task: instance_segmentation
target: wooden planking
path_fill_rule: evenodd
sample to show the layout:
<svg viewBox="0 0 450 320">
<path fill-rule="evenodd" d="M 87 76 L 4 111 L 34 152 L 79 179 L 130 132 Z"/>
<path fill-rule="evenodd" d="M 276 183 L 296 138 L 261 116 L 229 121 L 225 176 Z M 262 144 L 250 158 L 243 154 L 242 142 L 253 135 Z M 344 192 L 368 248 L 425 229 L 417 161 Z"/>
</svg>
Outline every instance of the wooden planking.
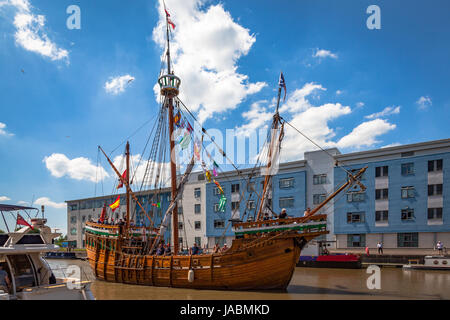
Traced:
<svg viewBox="0 0 450 320">
<path fill-rule="evenodd" d="M 295 264 L 299 257 L 301 251 L 295 244 L 294 237 L 288 237 L 261 241 L 244 251 L 238 251 L 240 247 L 253 243 L 256 239 L 235 239 L 232 246 L 225 254 L 216 254 L 192 256 L 149 256 L 135 255 L 113 252 L 106 253 L 103 249 L 96 253 L 91 247 L 87 248 L 90 265 L 96 269 L 98 278 L 118 282 L 136 284 L 190 288 L 227 289 L 239 290 L 252 289 L 285 289 L 289 283 L 295 268 Z M 189 267 L 194 270 L 195 279 L 193 283 L 188 282 Z"/>
</svg>

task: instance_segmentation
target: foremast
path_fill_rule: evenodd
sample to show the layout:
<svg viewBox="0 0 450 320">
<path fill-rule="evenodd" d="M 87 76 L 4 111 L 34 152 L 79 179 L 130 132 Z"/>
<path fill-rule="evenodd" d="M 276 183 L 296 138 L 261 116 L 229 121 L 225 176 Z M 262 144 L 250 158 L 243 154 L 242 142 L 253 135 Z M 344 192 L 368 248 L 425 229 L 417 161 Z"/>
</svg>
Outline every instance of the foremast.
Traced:
<svg viewBox="0 0 450 320">
<path fill-rule="evenodd" d="M 284 125 L 281 121 L 281 118 L 279 114 L 279 107 L 281 95 L 282 84 L 281 80 L 283 79 L 283 86 L 284 84 L 284 79 L 281 72 L 280 77 L 278 92 L 277 105 L 275 115 L 274 113 L 271 129 L 271 136 L 270 143 L 268 149 L 268 161 L 266 169 L 263 190 L 261 197 L 260 205 L 256 219 L 257 221 L 262 219 L 263 211 L 267 204 L 267 196 L 268 190 L 271 186 L 272 180 L 272 168 L 275 161 L 277 161 L 277 157 L 279 153 L 279 149 L 281 146 L 281 142 L 284 136 Z M 279 127 L 280 129 L 278 133 Z"/>
</svg>

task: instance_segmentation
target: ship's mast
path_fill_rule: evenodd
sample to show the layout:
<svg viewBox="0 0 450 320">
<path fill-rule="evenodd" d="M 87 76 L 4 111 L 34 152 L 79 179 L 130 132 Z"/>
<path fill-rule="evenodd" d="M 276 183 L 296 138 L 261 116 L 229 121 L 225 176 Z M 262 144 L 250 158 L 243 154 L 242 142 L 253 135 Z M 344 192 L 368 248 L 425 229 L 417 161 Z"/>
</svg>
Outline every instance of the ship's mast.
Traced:
<svg viewBox="0 0 450 320">
<path fill-rule="evenodd" d="M 126 226 L 125 230 L 127 230 L 127 235 L 128 237 L 128 232 L 130 225 L 130 188 L 126 188 Z M 126 176 L 125 178 L 127 182 L 128 187 L 129 186 L 130 178 L 129 180 L 130 174 L 130 147 L 129 143 L 127 140 L 126 149 Z"/>
<path fill-rule="evenodd" d="M 262 194 L 259 208 L 256 220 L 262 219 L 262 214 L 267 202 L 267 192 L 270 187 L 271 183 L 271 177 L 272 155 L 274 144 L 276 140 L 275 137 L 275 133 L 277 132 L 280 121 L 279 111 L 279 106 L 281 94 L 281 85 L 278 89 L 278 94 L 276 111 L 273 117 L 272 127 L 271 138 L 270 144 L 268 150 L 268 158 L 267 171 L 265 177 L 263 189 L 263 193 Z"/>
<path fill-rule="evenodd" d="M 168 109 L 169 135 L 170 139 L 170 153 L 171 185 L 171 193 L 172 199 L 175 199 L 177 191 L 177 176 L 176 167 L 175 144 L 173 136 L 174 128 L 174 113 L 173 98 L 177 96 L 179 92 L 180 79 L 174 75 L 171 69 L 170 50 L 169 25 L 168 14 L 164 6 L 166 17 L 166 26 L 167 48 L 166 56 L 167 58 L 167 74 L 160 77 L 158 81 L 161 88 L 161 93 L 165 98 L 165 105 Z M 176 255 L 179 251 L 178 219 L 178 209 L 176 203 L 172 215 L 173 216 L 172 223 L 174 252 Z"/>
</svg>

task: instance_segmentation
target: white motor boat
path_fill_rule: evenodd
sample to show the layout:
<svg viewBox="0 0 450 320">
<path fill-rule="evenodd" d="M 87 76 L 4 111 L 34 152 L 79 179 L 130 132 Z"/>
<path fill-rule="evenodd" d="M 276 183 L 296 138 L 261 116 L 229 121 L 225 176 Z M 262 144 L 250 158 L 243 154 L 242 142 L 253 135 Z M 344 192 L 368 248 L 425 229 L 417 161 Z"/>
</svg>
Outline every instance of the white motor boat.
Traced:
<svg viewBox="0 0 450 320">
<path fill-rule="evenodd" d="M 411 264 L 411 260 L 409 264 L 403 266 L 404 269 L 435 270 L 449 270 L 450 272 L 450 257 L 448 256 L 425 256 L 424 260 L 424 264 L 412 263 Z"/>
<path fill-rule="evenodd" d="M 44 217 L 31 219 L 31 224 L 27 223 L 18 212 L 24 211 L 28 215 L 28 210 L 39 210 L 35 208 L 0 204 L 0 211 L 4 222 L 9 232 L 0 234 L 0 300 L 94 300 L 90 287 L 91 281 L 81 281 L 81 272 L 71 272 L 79 278 L 56 278 L 49 265 L 42 256 L 47 252 L 54 252 L 59 250 L 59 246 L 53 244 L 53 239 L 60 236 L 60 233 L 53 233 L 49 227 L 45 225 L 47 221 Z M 27 224 L 20 229 L 10 233 L 3 213 L 17 211 L 17 224 Z M 18 223 L 20 218 L 22 223 Z"/>
</svg>

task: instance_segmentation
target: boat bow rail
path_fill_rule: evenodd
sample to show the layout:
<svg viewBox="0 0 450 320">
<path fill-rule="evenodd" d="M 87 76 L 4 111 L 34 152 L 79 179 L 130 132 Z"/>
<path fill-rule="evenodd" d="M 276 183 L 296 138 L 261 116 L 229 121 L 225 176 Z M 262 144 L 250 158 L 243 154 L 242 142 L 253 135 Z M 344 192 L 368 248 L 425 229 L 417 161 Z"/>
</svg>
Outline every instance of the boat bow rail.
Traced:
<svg viewBox="0 0 450 320">
<path fill-rule="evenodd" d="M 263 233 L 287 231 L 295 231 L 299 234 L 315 233 L 319 232 L 324 233 L 329 233 L 326 229 L 327 224 L 326 223 L 327 215 L 316 215 L 309 217 L 303 217 L 282 219 L 254 221 L 250 222 L 234 223 L 234 231 L 237 236 Z"/>
</svg>

